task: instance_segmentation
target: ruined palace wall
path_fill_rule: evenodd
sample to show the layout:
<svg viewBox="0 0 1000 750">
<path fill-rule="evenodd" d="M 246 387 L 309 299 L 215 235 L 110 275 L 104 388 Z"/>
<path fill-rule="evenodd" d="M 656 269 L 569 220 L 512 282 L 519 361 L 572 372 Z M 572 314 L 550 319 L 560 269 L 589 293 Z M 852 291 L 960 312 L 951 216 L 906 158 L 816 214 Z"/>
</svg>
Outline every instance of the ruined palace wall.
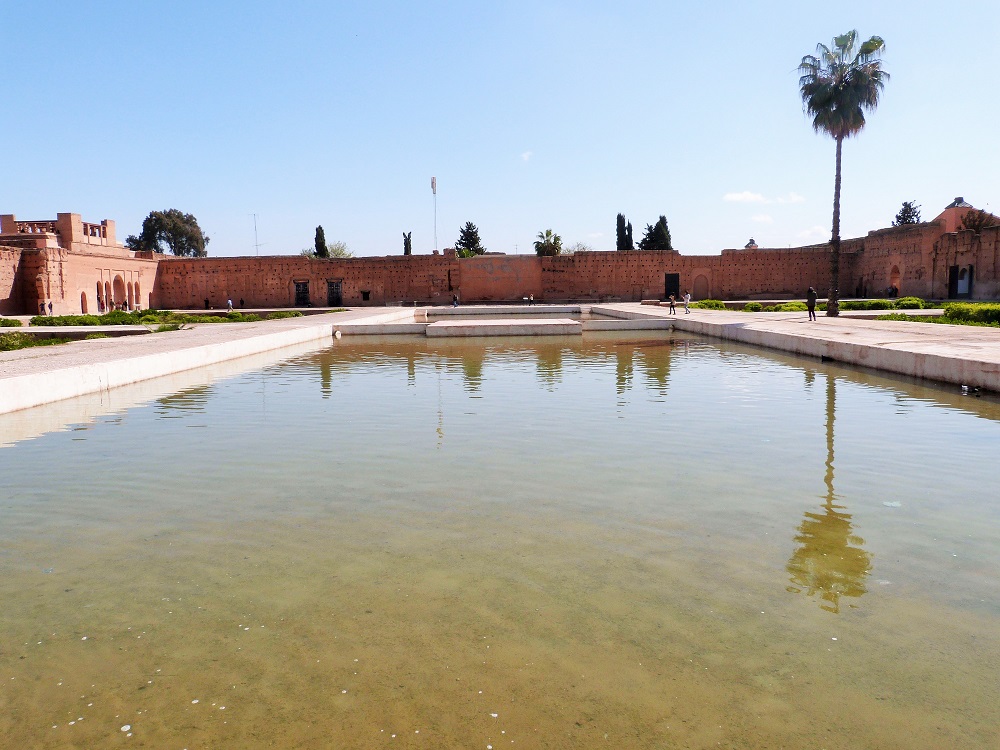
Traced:
<svg viewBox="0 0 1000 750">
<path fill-rule="evenodd" d="M 247 307 L 282 307 L 294 305 L 296 283 L 307 282 L 311 306 L 327 306 L 328 282 L 340 282 L 343 305 L 447 304 L 456 293 L 463 302 L 518 302 L 530 294 L 538 301 L 595 300 L 617 299 L 627 301 L 664 297 L 667 274 L 678 274 L 680 291 L 691 290 L 695 298 L 803 297 L 809 285 L 825 291 L 829 275 L 829 252 L 825 246 L 788 250 L 725 250 L 721 256 L 683 256 L 677 253 L 647 252 L 585 252 L 564 256 L 482 256 L 465 259 L 443 256 L 398 256 L 346 259 L 315 259 L 303 256 L 216 258 L 162 258 L 157 269 L 153 306 L 165 308 L 204 308 L 206 298 L 213 309 L 223 308 L 228 298 Z M 860 239 L 845 241 L 842 256 L 842 279 L 853 278 Z"/>
<path fill-rule="evenodd" d="M 19 314 L 23 312 L 24 305 L 23 300 L 21 272 L 22 249 L 3 246 L 0 250 L 0 314 L 5 315 Z"/>
<path fill-rule="evenodd" d="M 480 256 L 472 258 L 458 259 L 460 295 L 463 301 L 520 301 L 533 294 L 537 301 L 543 298 L 542 259 L 534 255 L 513 255 L 511 256 Z"/>
<path fill-rule="evenodd" d="M 916 296 L 928 298 L 934 297 L 932 273 L 934 245 L 941 232 L 941 225 L 935 221 L 889 228 L 870 232 L 864 240 L 864 252 L 859 256 L 854 276 L 843 276 L 844 295 L 869 296 L 881 296 L 888 287 L 895 284 L 901 296 Z"/>
<path fill-rule="evenodd" d="M 1000 227 L 990 227 L 977 234 L 970 229 L 941 235 L 935 243 L 933 271 L 933 285 L 932 294 L 927 295 L 937 299 L 945 299 L 948 295 L 948 267 L 955 266 L 966 268 L 970 266 L 974 267 L 974 278 L 972 288 L 972 299 L 1000 299 Z"/>
<path fill-rule="evenodd" d="M 216 258 L 163 258 L 159 264 L 153 305 L 162 308 L 204 308 L 206 298 L 211 308 L 223 308 L 229 298 L 237 305 L 242 298 L 245 307 L 289 307 L 294 305 L 296 283 L 308 282 L 309 303 L 313 306 L 327 306 L 328 282 L 341 282 L 342 304 L 352 306 L 398 304 L 446 304 L 459 286 L 459 270 L 454 258 L 436 256 L 398 256 L 345 259 L 317 259 L 304 256 L 283 256 Z"/>
</svg>

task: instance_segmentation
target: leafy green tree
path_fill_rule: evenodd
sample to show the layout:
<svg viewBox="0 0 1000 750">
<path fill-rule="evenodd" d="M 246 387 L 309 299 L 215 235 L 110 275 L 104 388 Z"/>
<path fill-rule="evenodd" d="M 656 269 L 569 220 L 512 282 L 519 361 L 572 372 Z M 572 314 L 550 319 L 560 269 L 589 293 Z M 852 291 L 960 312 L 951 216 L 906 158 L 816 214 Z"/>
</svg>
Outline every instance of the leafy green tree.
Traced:
<svg viewBox="0 0 1000 750">
<path fill-rule="evenodd" d="M 349 250 L 347 244 L 341 240 L 325 244 L 326 255 L 319 256 L 314 248 L 305 248 L 300 251 L 300 255 L 309 257 L 320 258 L 338 258 L 342 259 L 354 257 L 353 253 Z"/>
<path fill-rule="evenodd" d="M 631 223 L 626 222 L 626 217 L 620 213 L 617 215 L 616 238 L 616 249 L 620 252 L 632 251 L 634 248 L 632 227 Z"/>
<path fill-rule="evenodd" d="M 1000 225 L 1000 218 L 982 209 L 972 209 L 963 216 L 960 228 L 973 231 L 978 234 L 986 228 Z"/>
<path fill-rule="evenodd" d="M 329 253 L 325 237 L 325 233 L 321 225 L 316 227 L 314 243 L 314 256 L 318 258 L 325 258 L 329 257 Z"/>
<path fill-rule="evenodd" d="M 828 297 L 827 316 L 839 315 L 840 211 L 842 144 L 845 139 L 860 132 L 865 124 L 865 111 L 872 112 L 876 109 L 885 84 L 890 76 L 882 67 L 880 57 L 886 45 L 880 37 L 873 36 L 856 48 L 858 37 L 857 30 L 852 30 L 833 39 L 832 49 L 823 44 L 817 45 L 817 54 L 803 56 L 798 69 L 801 75 L 799 80 L 800 92 L 807 114 L 813 117 L 813 129 L 834 137 L 836 144 L 836 162 L 831 247 L 831 285 Z"/>
<path fill-rule="evenodd" d="M 562 248 L 562 240 L 560 236 L 554 233 L 550 228 L 543 232 L 539 232 L 538 236 L 538 240 L 533 243 L 537 256 L 557 256 L 561 254 Z"/>
<path fill-rule="evenodd" d="M 327 250 L 330 258 L 336 258 L 345 259 L 354 257 L 353 252 L 350 251 L 346 242 L 342 241 L 335 241 L 327 244 Z"/>
<path fill-rule="evenodd" d="M 921 223 L 920 207 L 913 201 L 904 201 L 900 210 L 896 215 L 891 226 L 898 226 Z"/>
<path fill-rule="evenodd" d="M 640 241 L 638 246 L 640 250 L 649 251 L 654 251 L 669 252 L 673 251 L 671 236 L 668 228 L 666 219 L 664 215 L 661 215 L 654 225 L 647 225 L 644 236 Z"/>
<path fill-rule="evenodd" d="M 411 241 L 412 231 L 408 233 L 403 232 L 403 254 L 408 256 L 412 254 L 412 246 Z"/>
<path fill-rule="evenodd" d="M 464 227 L 460 229 L 460 235 L 455 244 L 455 248 L 459 257 L 466 258 L 484 254 L 487 250 L 482 246 L 478 230 L 475 224 L 471 222 L 467 222 Z"/>
<path fill-rule="evenodd" d="M 126 245 L 130 250 L 163 252 L 167 250 L 177 256 L 203 257 L 207 255 L 205 248 L 209 241 L 209 237 L 204 235 L 195 217 L 175 209 L 171 209 L 164 211 L 153 211 L 144 220 L 140 234 L 127 236 Z"/>
</svg>

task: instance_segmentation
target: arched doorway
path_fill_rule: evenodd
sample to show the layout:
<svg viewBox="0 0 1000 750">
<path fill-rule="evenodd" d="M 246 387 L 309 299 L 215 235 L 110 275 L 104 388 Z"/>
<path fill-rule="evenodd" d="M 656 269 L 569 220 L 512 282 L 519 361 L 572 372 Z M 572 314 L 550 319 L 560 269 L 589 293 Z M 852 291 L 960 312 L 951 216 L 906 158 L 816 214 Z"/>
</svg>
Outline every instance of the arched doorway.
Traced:
<svg viewBox="0 0 1000 750">
<path fill-rule="evenodd" d="M 137 309 L 140 305 L 140 299 L 141 301 L 139 282 L 137 281 L 133 283 L 135 308 L 136 307 Z"/>
<path fill-rule="evenodd" d="M 115 304 L 121 304 L 127 300 L 127 294 L 124 279 L 119 275 L 115 275 L 113 282 L 113 295 Z"/>
<path fill-rule="evenodd" d="M 135 298 L 133 292 L 133 287 L 131 283 L 126 284 L 127 292 L 128 306 L 130 310 L 133 310 L 135 306 Z"/>
<path fill-rule="evenodd" d="M 88 303 L 87 299 L 86 292 L 81 292 L 81 310 L 82 314 L 88 314 Z"/>
<path fill-rule="evenodd" d="M 97 312 L 102 314 L 105 310 L 104 305 L 104 296 L 102 290 L 102 284 L 99 280 L 96 284 L 96 296 Z"/>
<path fill-rule="evenodd" d="M 710 288 L 708 278 L 704 275 L 699 275 L 694 279 L 693 290 L 693 298 L 696 300 L 708 299 L 710 295 Z"/>
<path fill-rule="evenodd" d="M 900 291 L 901 275 L 899 267 L 895 265 L 891 268 L 890 275 L 890 287 L 895 290 L 893 294 L 897 297 Z"/>
<path fill-rule="evenodd" d="M 105 304 L 104 302 L 105 312 L 111 311 L 113 304 L 113 299 L 111 287 L 111 283 L 105 280 L 104 285 L 104 296 Z"/>
</svg>

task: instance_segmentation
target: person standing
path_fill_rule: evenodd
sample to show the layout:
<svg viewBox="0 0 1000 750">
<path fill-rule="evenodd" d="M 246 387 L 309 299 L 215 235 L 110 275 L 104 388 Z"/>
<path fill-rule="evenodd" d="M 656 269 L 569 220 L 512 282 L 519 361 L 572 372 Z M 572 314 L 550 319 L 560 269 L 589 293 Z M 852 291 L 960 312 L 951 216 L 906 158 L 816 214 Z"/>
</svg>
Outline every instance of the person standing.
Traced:
<svg viewBox="0 0 1000 750">
<path fill-rule="evenodd" d="M 813 287 L 808 287 L 806 302 L 810 321 L 815 321 L 816 319 L 815 309 L 817 301 L 817 293 Z"/>
<path fill-rule="evenodd" d="M 690 314 L 689 304 L 690 306 L 691 296 L 690 291 L 685 291 L 685 293 L 683 296 L 684 309 L 686 314 Z"/>
<path fill-rule="evenodd" d="M 676 299 L 674 294 L 671 294 L 668 299 L 669 303 L 669 315 L 676 315 L 676 306 L 675 308 Z"/>
</svg>

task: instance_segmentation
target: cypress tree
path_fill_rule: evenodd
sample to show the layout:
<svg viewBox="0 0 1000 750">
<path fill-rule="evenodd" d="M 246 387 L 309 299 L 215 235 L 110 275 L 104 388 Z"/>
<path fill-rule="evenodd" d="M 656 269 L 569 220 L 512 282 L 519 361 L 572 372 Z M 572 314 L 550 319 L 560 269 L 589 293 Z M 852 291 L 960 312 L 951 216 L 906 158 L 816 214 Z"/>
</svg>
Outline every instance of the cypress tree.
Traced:
<svg viewBox="0 0 1000 750">
<path fill-rule="evenodd" d="M 316 227 L 314 245 L 315 249 L 314 253 L 316 258 L 329 258 L 329 253 L 325 238 L 325 234 L 322 225 Z"/>
</svg>

